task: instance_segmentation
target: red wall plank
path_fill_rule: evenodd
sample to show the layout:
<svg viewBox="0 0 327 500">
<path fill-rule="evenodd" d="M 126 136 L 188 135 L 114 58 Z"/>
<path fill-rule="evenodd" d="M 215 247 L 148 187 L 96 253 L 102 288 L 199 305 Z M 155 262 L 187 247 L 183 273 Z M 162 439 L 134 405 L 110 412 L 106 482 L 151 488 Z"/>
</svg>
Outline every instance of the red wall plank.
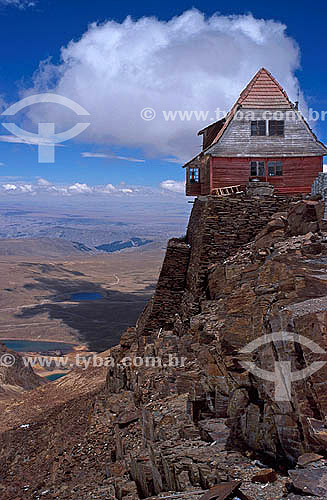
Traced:
<svg viewBox="0 0 327 500">
<path fill-rule="evenodd" d="M 320 156 L 316 157 L 290 158 L 227 158 L 216 157 L 211 159 L 212 169 L 212 184 L 211 189 L 239 184 L 244 185 L 248 183 L 250 171 L 250 161 L 282 161 L 283 165 L 283 176 L 279 177 L 268 177 L 267 181 L 275 186 L 276 190 L 280 189 L 282 193 L 293 192 L 309 192 L 312 182 L 323 169 L 323 158 Z M 201 194 L 209 194 L 209 189 L 207 192 Z"/>
</svg>

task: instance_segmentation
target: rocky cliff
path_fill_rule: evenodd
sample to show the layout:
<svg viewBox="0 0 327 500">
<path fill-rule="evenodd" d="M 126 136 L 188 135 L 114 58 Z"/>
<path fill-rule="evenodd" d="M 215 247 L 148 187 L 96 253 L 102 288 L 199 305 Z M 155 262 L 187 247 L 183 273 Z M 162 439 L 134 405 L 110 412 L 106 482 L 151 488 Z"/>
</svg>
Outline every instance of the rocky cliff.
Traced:
<svg viewBox="0 0 327 500">
<path fill-rule="evenodd" d="M 161 498 L 186 500 L 225 499 L 276 499 L 327 498 L 327 467 L 325 457 L 327 433 L 326 365 L 327 295 L 327 236 L 321 201 L 237 196 L 224 198 L 210 197 L 197 199 L 194 205 L 186 237 L 170 240 L 155 294 L 136 324 L 123 335 L 119 345 L 109 352 L 107 381 L 103 389 L 89 398 L 65 406 L 58 412 L 32 425 L 28 435 L 9 430 L 5 436 L 6 446 L 1 449 L 3 466 L 9 475 L 24 462 L 25 477 L 4 483 L 19 499 L 25 483 L 24 498 L 97 499 L 133 500 Z M 78 422 L 69 438 L 64 438 L 66 419 Z M 48 450 L 39 454 L 34 441 L 48 443 Z M 254 349 L 248 349 L 249 344 L 258 339 L 266 339 Z M 87 408 L 87 418 L 75 410 L 83 405 Z M 276 377 L 276 366 L 289 368 L 280 372 L 281 381 Z M 321 363 L 316 371 L 305 370 L 317 362 Z M 20 446 L 19 456 L 7 450 Z M 291 373 L 294 379 L 288 384 L 284 376 Z M 39 484 L 33 479 L 37 472 Z"/>
<path fill-rule="evenodd" d="M 20 354 L 8 349 L 5 345 L 0 343 L 0 399 L 4 399 L 22 392 L 26 390 L 31 390 L 48 382 L 34 373 L 32 367 L 24 365 L 23 360 Z"/>
<path fill-rule="evenodd" d="M 308 368 L 318 356 L 287 333 L 296 334 L 315 342 L 323 351 L 326 346 L 327 280 L 327 241 L 322 218 L 322 204 L 318 201 L 300 201 L 277 199 L 207 197 L 196 200 L 185 239 L 170 241 L 154 297 L 139 320 L 136 328 L 123 336 L 120 347 L 115 351 L 116 367 L 109 370 L 107 381 L 108 394 L 127 390 L 134 394 L 134 402 L 142 411 L 142 446 L 138 455 L 117 427 L 116 432 L 118 458 L 126 461 L 143 498 L 156 493 L 199 486 L 210 487 L 218 476 L 214 459 L 216 450 L 197 445 L 195 451 L 186 453 L 188 459 L 180 465 L 181 456 L 185 457 L 185 446 L 192 448 L 194 439 L 205 438 L 214 443 L 224 440 L 224 448 L 241 448 L 255 451 L 273 459 L 275 463 L 295 464 L 300 455 L 313 451 L 323 453 L 326 439 L 325 417 L 327 412 L 325 390 L 327 366 L 292 383 L 289 401 L 275 401 L 275 382 L 257 377 L 242 367 L 245 359 L 274 375 L 275 364 L 290 361 L 294 372 Z M 161 358 L 164 368 L 122 368 L 119 362 L 125 356 L 145 358 L 149 356 Z M 264 345 L 250 356 L 241 352 L 251 341 L 274 332 L 283 332 L 282 338 Z M 185 366 L 174 368 L 169 367 L 169 354 L 186 359 Z M 158 413 L 155 400 L 166 401 L 167 409 Z M 206 463 L 204 469 L 198 465 L 199 458 Z"/>
</svg>

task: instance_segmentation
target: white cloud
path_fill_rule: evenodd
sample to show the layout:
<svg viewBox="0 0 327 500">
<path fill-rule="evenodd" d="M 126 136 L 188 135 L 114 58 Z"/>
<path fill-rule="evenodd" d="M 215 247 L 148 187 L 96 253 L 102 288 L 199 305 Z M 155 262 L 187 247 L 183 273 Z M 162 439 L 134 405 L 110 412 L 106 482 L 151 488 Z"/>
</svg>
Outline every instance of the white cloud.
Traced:
<svg viewBox="0 0 327 500">
<path fill-rule="evenodd" d="M 164 161 L 170 163 L 179 164 L 179 166 L 181 162 L 180 159 L 172 157 L 167 157 L 169 158 L 162 158 L 161 161 Z"/>
<path fill-rule="evenodd" d="M 22 193 L 35 194 L 35 188 L 33 185 L 20 183 L 21 184 L 3 184 L 2 187 L 5 192 L 15 192 Z"/>
<path fill-rule="evenodd" d="M 29 7 L 33 7 L 35 6 L 37 2 L 36 1 L 26 0 L 0 0 L 0 5 L 11 6 L 16 7 L 20 9 L 24 9 Z"/>
<path fill-rule="evenodd" d="M 327 172 L 327 164 L 323 164 L 323 172 Z"/>
<path fill-rule="evenodd" d="M 161 181 L 160 187 L 163 189 L 171 191 L 178 193 L 185 193 L 185 182 L 178 181 L 174 180 L 166 180 L 162 182 Z"/>
<path fill-rule="evenodd" d="M 84 158 L 99 158 L 114 159 L 126 161 L 131 162 L 137 162 L 144 163 L 145 161 L 144 159 L 140 159 L 132 157 L 128 157 L 116 155 L 111 155 L 104 153 L 100 153 L 82 152 L 81 155 Z"/>
<path fill-rule="evenodd" d="M 23 193 L 33 193 L 34 191 L 34 189 L 32 185 L 28 184 L 24 185 L 20 185 L 19 188 Z"/>
<path fill-rule="evenodd" d="M 61 62 L 57 67 L 48 61 L 43 62 L 34 78 L 34 86 L 25 93 L 50 91 L 71 98 L 84 107 L 90 114 L 91 125 L 77 140 L 86 140 L 93 143 L 142 148 L 146 154 L 187 159 L 200 150 L 200 139 L 196 137 L 196 131 L 215 119 L 215 109 L 228 110 L 245 86 L 260 67 L 264 66 L 272 72 L 286 89 L 293 100 L 297 98 L 298 82 L 293 72 L 300 66 L 299 49 L 295 42 L 286 35 L 286 27 L 278 21 L 255 19 L 252 15 L 238 16 L 228 16 L 214 15 L 208 18 L 197 10 L 189 10 L 167 22 L 145 17 L 135 21 L 130 18 L 121 23 L 111 21 L 101 24 L 92 23 L 79 41 L 72 41 L 61 51 Z M 206 120 L 183 120 L 165 121 L 162 110 L 210 111 Z M 149 107 L 156 111 L 156 118 L 151 121 L 140 119 L 141 109 Z M 66 124 L 64 112 L 56 106 L 56 123 Z M 31 108 L 35 122 L 46 121 L 44 113 Z M 51 122 L 55 121 L 52 109 Z"/>
<path fill-rule="evenodd" d="M 27 140 L 28 139 L 24 137 L 20 137 L 9 135 L 0 135 L 0 142 L 13 143 L 22 143 L 26 144 L 26 143 L 30 144 L 31 142 Z"/>
<path fill-rule="evenodd" d="M 17 186 L 13 184 L 6 184 L 2 185 L 2 186 L 5 191 L 15 191 L 17 188 Z"/>
<path fill-rule="evenodd" d="M 133 190 L 129 188 L 123 188 L 119 190 L 120 192 L 128 194 L 133 193 Z"/>
<path fill-rule="evenodd" d="M 71 192 L 80 193 L 92 193 L 93 189 L 86 184 L 84 183 L 78 183 L 78 182 L 74 184 L 68 187 L 68 188 Z"/>
<path fill-rule="evenodd" d="M 112 184 L 90 186 L 86 183 L 80 182 L 65 185 L 53 184 L 42 178 L 37 178 L 34 183 L 26 182 L 28 180 L 16 180 L 3 177 L 3 183 L 0 184 L 0 195 L 19 196 L 19 195 L 45 197 L 54 196 L 67 197 L 84 196 L 96 198 L 107 197 L 119 198 L 126 197 L 150 198 L 167 197 L 181 198 L 179 193 L 184 192 L 184 183 L 171 180 L 161 183 L 160 188 L 145 186 L 136 186 L 128 185 L 123 182 L 116 186 Z"/>
<path fill-rule="evenodd" d="M 43 178 L 39 178 L 37 181 L 37 184 L 40 186 L 51 186 L 52 183 L 49 181 Z"/>
<path fill-rule="evenodd" d="M 81 157 L 86 158 L 108 158 L 108 155 L 103 153 L 96 153 L 86 152 L 82 152 L 81 155 Z"/>
<path fill-rule="evenodd" d="M 29 136 L 25 136 L 5 135 L 0 135 L 0 142 L 2 142 L 20 144 L 43 145 L 52 145 L 54 141 L 51 141 L 51 139 L 40 136 L 33 137 Z M 56 147 L 65 147 L 61 144 L 56 144 Z"/>
<path fill-rule="evenodd" d="M 5 166 L 5 163 L 4 162 L 0 162 L 0 166 Z"/>
<path fill-rule="evenodd" d="M 99 192 L 103 193 L 107 193 L 109 194 L 114 192 L 117 191 L 117 188 L 111 184 L 108 184 L 104 186 L 100 186 L 98 189 Z"/>
</svg>

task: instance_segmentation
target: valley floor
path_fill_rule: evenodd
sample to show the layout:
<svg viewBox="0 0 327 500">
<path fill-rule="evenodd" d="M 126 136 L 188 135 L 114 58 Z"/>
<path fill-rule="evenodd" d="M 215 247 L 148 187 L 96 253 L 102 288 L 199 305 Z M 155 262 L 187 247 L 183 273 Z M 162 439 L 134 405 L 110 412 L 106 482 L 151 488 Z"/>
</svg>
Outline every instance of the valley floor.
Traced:
<svg viewBox="0 0 327 500">
<path fill-rule="evenodd" d="M 68 260 L 59 259 L 55 260 L 31 258 L 0 257 L 0 287 L 3 291 L 0 300 L 0 339 L 10 339 L 37 340 L 78 344 L 88 344 L 91 350 L 102 351 L 118 343 L 120 335 L 127 327 L 135 324 L 137 318 L 151 295 L 161 267 L 164 249 L 157 248 L 146 251 L 131 250 L 105 256 L 73 257 Z M 76 302 L 70 298 L 72 293 L 80 292 L 99 293 L 103 296 L 101 300 Z"/>
</svg>

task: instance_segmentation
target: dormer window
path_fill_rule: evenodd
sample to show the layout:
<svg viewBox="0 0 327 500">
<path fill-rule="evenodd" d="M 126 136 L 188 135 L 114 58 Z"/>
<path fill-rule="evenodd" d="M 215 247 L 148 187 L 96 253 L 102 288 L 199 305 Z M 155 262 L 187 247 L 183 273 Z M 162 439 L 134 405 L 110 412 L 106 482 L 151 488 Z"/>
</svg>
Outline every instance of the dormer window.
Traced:
<svg viewBox="0 0 327 500">
<path fill-rule="evenodd" d="M 251 136 L 265 136 L 266 134 L 266 121 L 264 120 L 257 120 L 255 121 L 251 121 Z"/>
<path fill-rule="evenodd" d="M 284 136 L 284 129 L 285 127 L 284 120 L 256 120 L 251 122 L 251 136 Z"/>
<path fill-rule="evenodd" d="M 269 123 L 269 136 L 284 136 L 284 121 L 282 120 L 270 120 Z"/>
</svg>

